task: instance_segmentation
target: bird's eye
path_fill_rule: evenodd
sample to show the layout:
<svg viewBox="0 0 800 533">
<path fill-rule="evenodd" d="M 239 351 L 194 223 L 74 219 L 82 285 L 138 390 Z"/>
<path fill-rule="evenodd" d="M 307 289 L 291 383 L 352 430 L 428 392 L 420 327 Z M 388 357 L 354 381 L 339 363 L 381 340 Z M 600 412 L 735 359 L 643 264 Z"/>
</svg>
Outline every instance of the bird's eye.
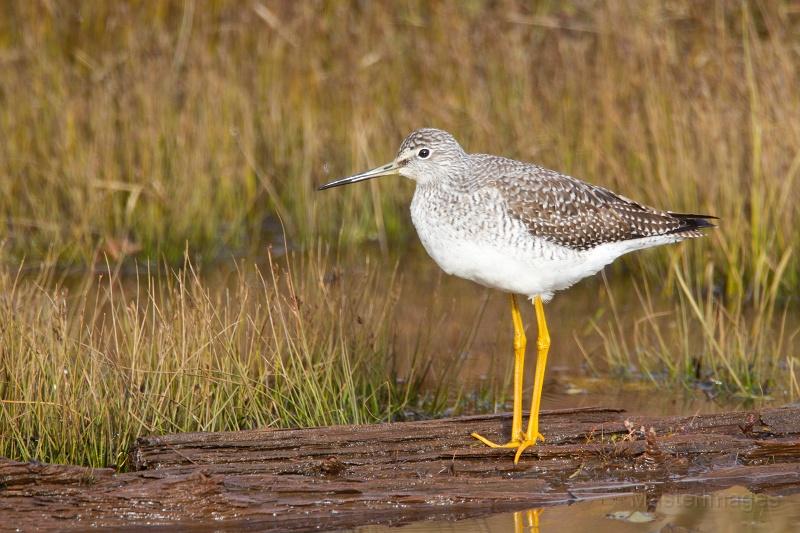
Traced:
<svg viewBox="0 0 800 533">
<path fill-rule="evenodd" d="M 430 150 L 426 148 L 422 148 L 424 149 L 419 150 L 418 155 L 420 158 L 424 159 L 430 156 Z"/>
</svg>

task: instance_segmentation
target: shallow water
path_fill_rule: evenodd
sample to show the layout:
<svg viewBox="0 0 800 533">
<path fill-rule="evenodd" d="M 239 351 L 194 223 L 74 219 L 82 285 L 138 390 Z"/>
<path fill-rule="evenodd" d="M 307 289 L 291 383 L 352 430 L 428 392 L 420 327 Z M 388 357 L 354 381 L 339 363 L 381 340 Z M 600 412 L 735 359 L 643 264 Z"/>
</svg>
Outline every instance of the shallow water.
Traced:
<svg viewBox="0 0 800 533">
<path fill-rule="evenodd" d="M 742 487 L 732 487 L 726 490 L 704 495 L 675 494 L 662 496 L 656 501 L 649 504 L 643 494 L 581 502 L 575 504 L 496 514 L 481 518 L 456 521 L 423 521 L 399 527 L 367 526 L 353 530 L 361 533 L 400 532 L 407 533 L 430 532 L 487 533 L 501 532 L 540 533 L 593 531 L 593 533 L 640 532 L 686 533 L 693 532 L 766 532 L 773 533 L 797 531 L 800 523 L 800 495 L 784 496 L 769 496 L 754 494 Z"/>
</svg>

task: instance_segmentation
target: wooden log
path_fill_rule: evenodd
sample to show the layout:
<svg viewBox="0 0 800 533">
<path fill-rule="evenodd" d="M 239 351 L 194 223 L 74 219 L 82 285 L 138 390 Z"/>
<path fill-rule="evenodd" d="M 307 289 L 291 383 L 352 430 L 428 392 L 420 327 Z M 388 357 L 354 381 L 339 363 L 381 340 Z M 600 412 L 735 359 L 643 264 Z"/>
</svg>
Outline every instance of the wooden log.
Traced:
<svg viewBox="0 0 800 533">
<path fill-rule="evenodd" d="M 800 490 L 800 406 L 678 417 L 632 417 L 620 410 L 595 408 L 544 412 L 541 421 L 547 442 L 527 450 L 518 465 L 513 464 L 513 451 L 489 449 L 468 436 L 472 430 L 498 440 L 509 434 L 510 415 L 474 416 L 416 422 L 290 430 L 258 430 L 224 433 L 192 433 L 140 438 L 130 453 L 134 472 L 115 474 L 109 470 L 0 461 L 0 513 L 4 523 L 24 528 L 31 523 L 42 529 L 160 525 L 200 526 L 212 520 L 216 527 L 254 527 L 265 530 L 297 530 L 344 528 L 367 523 L 397 524 L 420 519 L 466 517 L 638 492 L 657 498 L 661 492 L 703 492 L 738 484 L 757 492 L 786 494 Z"/>
</svg>

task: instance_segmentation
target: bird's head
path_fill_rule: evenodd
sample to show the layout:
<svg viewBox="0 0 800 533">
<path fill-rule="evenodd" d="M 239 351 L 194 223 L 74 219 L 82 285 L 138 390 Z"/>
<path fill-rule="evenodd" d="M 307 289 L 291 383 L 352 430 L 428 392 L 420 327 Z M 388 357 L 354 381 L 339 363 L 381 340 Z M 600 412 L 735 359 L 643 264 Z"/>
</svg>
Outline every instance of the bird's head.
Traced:
<svg viewBox="0 0 800 533">
<path fill-rule="evenodd" d="M 411 179 L 421 184 L 431 183 L 443 179 L 456 173 L 464 166 L 467 155 L 452 135 L 445 131 L 432 128 L 422 128 L 414 131 L 406 137 L 402 143 L 394 160 L 386 164 L 356 175 L 334 181 L 320 187 L 319 190 L 326 189 L 388 175 L 400 175 Z"/>
</svg>

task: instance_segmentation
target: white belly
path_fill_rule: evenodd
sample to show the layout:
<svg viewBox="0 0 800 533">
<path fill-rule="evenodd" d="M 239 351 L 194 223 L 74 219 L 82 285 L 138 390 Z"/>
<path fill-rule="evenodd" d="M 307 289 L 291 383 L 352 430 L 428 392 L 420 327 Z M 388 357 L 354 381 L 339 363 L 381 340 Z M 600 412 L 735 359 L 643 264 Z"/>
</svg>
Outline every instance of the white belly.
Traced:
<svg viewBox="0 0 800 533">
<path fill-rule="evenodd" d="M 522 257 L 513 250 L 444 237 L 427 232 L 419 234 L 421 241 L 427 252 L 446 273 L 470 280 L 487 287 L 498 289 L 507 292 L 532 296 L 539 295 L 546 299 L 551 297 L 553 291 L 568 287 L 578 280 L 568 269 L 564 269 L 564 261 Z"/>
<path fill-rule="evenodd" d="M 663 238 L 640 239 L 606 244 L 584 251 L 573 250 L 532 236 L 523 225 L 505 224 L 501 236 L 491 232 L 483 233 L 478 229 L 468 232 L 462 227 L 454 227 L 445 217 L 438 217 L 415 198 L 412 207 L 412 218 L 420 239 L 427 252 L 446 273 L 476 282 L 484 286 L 531 297 L 540 296 L 545 301 L 550 299 L 555 291 L 567 288 L 584 278 L 596 273 L 619 256 L 630 251 L 664 243 Z"/>
</svg>

